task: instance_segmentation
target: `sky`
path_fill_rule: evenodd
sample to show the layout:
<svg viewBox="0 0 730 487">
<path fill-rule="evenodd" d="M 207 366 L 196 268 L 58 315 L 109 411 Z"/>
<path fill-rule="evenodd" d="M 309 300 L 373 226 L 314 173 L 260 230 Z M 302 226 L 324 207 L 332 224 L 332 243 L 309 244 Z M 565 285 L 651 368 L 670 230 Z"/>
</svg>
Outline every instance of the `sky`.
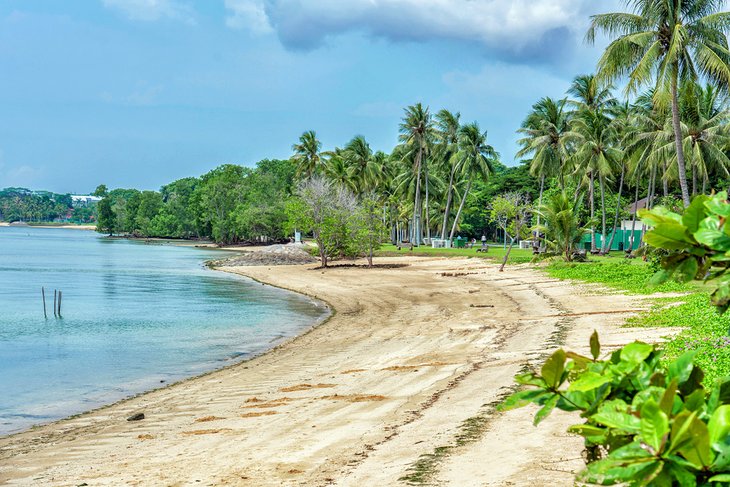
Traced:
<svg viewBox="0 0 730 487">
<path fill-rule="evenodd" d="M 506 165 L 514 165 L 518 127 L 534 102 L 544 96 L 562 97 L 575 75 L 593 72 L 605 40 L 590 46 L 582 42 L 591 14 L 621 10 L 621 0 L 71 0 L 3 0 L 0 4 L 0 187 L 17 186 L 67 193 L 89 193 L 102 182 L 109 187 L 157 188 L 178 178 L 200 175 L 223 163 L 251 166 L 263 158 L 288 158 L 301 132 L 315 129 L 326 150 L 343 145 L 355 135 L 364 135 L 373 149 L 389 152 L 397 142 L 398 125 L 405 106 L 421 101 L 434 113 L 443 107 L 461 113 L 463 122 L 478 121 Z"/>
</svg>

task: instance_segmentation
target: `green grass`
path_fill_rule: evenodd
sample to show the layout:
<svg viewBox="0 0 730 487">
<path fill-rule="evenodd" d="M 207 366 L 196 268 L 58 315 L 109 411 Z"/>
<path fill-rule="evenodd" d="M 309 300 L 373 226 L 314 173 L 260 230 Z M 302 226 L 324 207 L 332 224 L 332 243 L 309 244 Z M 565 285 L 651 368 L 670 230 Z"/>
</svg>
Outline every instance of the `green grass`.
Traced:
<svg viewBox="0 0 730 487">
<path fill-rule="evenodd" d="M 603 284 L 616 289 L 635 294 L 651 294 L 659 292 L 686 292 L 697 288 L 693 284 L 682 284 L 670 281 L 658 286 L 649 286 L 648 282 L 655 273 L 645 262 L 638 259 L 626 259 L 614 257 L 602 258 L 592 257 L 590 262 L 577 263 L 553 262 L 546 267 L 546 271 L 551 277 Z"/>
<path fill-rule="evenodd" d="M 730 337 L 727 333 L 730 329 L 730 315 L 721 316 L 710 303 L 708 292 L 701 291 L 676 299 L 659 299 L 652 311 L 635 317 L 629 320 L 628 325 L 633 326 L 660 327 L 685 327 L 685 330 L 664 346 L 667 360 L 671 360 L 689 351 L 697 351 L 696 362 L 706 374 L 706 385 L 718 378 L 730 375 Z"/>
<path fill-rule="evenodd" d="M 673 359 L 688 351 L 697 351 L 696 362 L 704 371 L 706 375 L 705 381 L 707 385 L 718 378 L 730 375 L 730 313 L 722 317 L 710 303 L 708 292 L 696 283 L 682 284 L 671 281 L 655 287 L 649 286 L 648 282 L 654 272 L 649 265 L 640 260 L 608 259 L 597 259 L 590 262 L 570 264 L 555 262 L 546 267 L 547 273 L 553 277 L 602 284 L 625 292 L 637 294 L 651 294 L 659 292 L 686 292 L 686 296 L 654 299 L 654 309 L 630 319 L 626 325 L 641 327 L 681 327 L 685 330 L 663 346 L 668 361 Z"/>
<path fill-rule="evenodd" d="M 476 247 L 467 249 L 465 248 L 459 249 L 455 248 L 449 249 L 435 249 L 428 246 L 422 246 L 414 248 L 413 251 L 406 249 L 398 251 L 396 246 L 389 244 L 385 245 L 374 255 L 383 257 L 411 255 L 420 256 L 464 257 L 477 257 L 501 262 L 506 252 L 502 246 L 490 245 L 487 253 L 476 252 L 480 246 L 479 242 Z M 513 264 L 526 263 L 532 261 L 533 254 L 531 249 L 525 249 L 513 248 L 510 254 L 508 263 Z"/>
</svg>

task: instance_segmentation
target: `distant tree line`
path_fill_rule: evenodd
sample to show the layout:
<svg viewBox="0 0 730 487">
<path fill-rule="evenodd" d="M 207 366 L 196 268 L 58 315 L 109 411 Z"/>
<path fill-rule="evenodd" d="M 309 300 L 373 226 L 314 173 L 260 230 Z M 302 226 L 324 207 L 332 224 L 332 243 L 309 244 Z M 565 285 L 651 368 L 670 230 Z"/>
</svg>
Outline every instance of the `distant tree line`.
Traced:
<svg viewBox="0 0 730 487">
<path fill-rule="evenodd" d="M 254 169 L 231 164 L 222 165 L 200 177 L 190 177 L 177 180 L 164 186 L 158 191 L 141 191 L 134 189 L 118 189 L 102 192 L 103 199 L 98 203 L 98 231 L 109 234 L 121 234 L 144 237 L 189 238 L 209 238 L 222 245 L 246 241 L 277 241 L 285 238 L 287 234 L 286 202 L 291 197 L 295 182 L 295 167 L 287 160 L 267 160 L 259 161 Z"/>
<path fill-rule="evenodd" d="M 58 194 L 46 191 L 34 191 L 24 188 L 11 188 L 0 189 L 0 221 L 13 222 L 17 221 L 28 222 L 41 222 L 68 221 L 76 223 L 87 223 L 95 221 L 95 210 L 94 205 L 87 207 L 82 206 L 74 208 L 72 204 L 72 197 L 68 194 Z"/>
</svg>

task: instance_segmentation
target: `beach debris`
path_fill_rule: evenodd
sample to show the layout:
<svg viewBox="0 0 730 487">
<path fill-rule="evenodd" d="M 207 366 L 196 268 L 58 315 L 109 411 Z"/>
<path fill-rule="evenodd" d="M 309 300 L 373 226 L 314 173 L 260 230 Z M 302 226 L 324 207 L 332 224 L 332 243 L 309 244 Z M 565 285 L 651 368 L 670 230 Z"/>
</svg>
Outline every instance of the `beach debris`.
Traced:
<svg viewBox="0 0 730 487">
<path fill-rule="evenodd" d="M 300 384 L 288 387 L 282 388 L 281 387 L 280 392 L 291 392 L 307 390 L 314 389 L 331 388 L 337 386 L 334 384 L 325 384 L 319 383 L 321 384 Z"/>
<path fill-rule="evenodd" d="M 210 262 L 214 266 L 266 266 L 289 265 L 299 265 L 317 262 L 317 259 L 305 250 L 301 244 L 287 244 L 285 245 L 272 245 L 267 247 L 224 259 Z"/>
<path fill-rule="evenodd" d="M 470 304 L 470 307 L 475 308 L 494 308 L 494 305 L 484 304 Z"/>
<path fill-rule="evenodd" d="M 137 413 L 132 415 L 127 418 L 127 421 L 139 421 L 145 419 L 145 414 L 143 413 Z"/>
<path fill-rule="evenodd" d="M 364 369 L 351 369 L 340 372 L 340 374 L 346 375 L 344 374 L 350 374 L 363 372 L 367 371 Z"/>
<path fill-rule="evenodd" d="M 195 422 L 198 423 L 203 422 L 207 422 L 221 420 L 226 419 L 222 417 L 212 416 L 206 416 L 199 418 L 195 419 Z"/>
<path fill-rule="evenodd" d="M 334 395 L 324 396 L 319 399 L 326 400 L 334 400 L 350 402 L 361 402 L 382 401 L 388 398 L 382 395 L 361 394 L 343 395 L 336 394 Z"/>
<path fill-rule="evenodd" d="M 141 434 L 137 436 L 138 439 L 143 440 L 150 440 L 154 439 L 154 436 L 150 434 Z"/>
<path fill-rule="evenodd" d="M 247 413 L 240 415 L 240 417 L 245 418 L 249 418 L 256 417 L 274 415 L 279 413 L 276 411 L 262 411 L 260 412 L 253 412 Z"/>
<path fill-rule="evenodd" d="M 206 429 L 186 431 L 182 432 L 183 435 L 201 435 L 214 434 L 223 432 L 232 431 L 230 428 L 222 428 L 218 429 Z"/>
</svg>

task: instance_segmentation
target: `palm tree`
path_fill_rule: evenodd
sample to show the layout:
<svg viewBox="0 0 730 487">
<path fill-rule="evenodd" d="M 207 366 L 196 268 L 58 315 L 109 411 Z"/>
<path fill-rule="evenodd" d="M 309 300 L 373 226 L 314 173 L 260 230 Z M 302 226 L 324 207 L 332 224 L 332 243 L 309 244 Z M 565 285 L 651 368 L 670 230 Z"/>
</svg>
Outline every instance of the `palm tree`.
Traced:
<svg viewBox="0 0 730 487">
<path fill-rule="evenodd" d="M 544 220 L 544 226 L 539 229 L 545 233 L 549 245 L 568 262 L 572 261 L 574 252 L 584 233 L 579 224 L 578 209 L 580 198 L 574 198 L 563 191 L 552 195 L 545 204 L 539 207 L 538 212 Z"/>
<path fill-rule="evenodd" d="M 449 181 L 446 190 L 446 200 L 441 231 L 441 240 L 446 238 L 447 227 L 452 205 L 455 177 L 458 165 L 453 157 L 458 150 L 458 134 L 460 127 L 460 112 L 453 113 L 445 109 L 441 109 L 436 116 L 436 138 L 437 142 L 436 151 L 437 159 L 441 161 L 443 167 L 449 172 Z"/>
<path fill-rule="evenodd" d="M 521 148 L 515 156 L 519 158 L 531 155 L 530 171 L 532 175 L 540 179 L 540 195 L 539 204 L 541 204 L 545 179 L 551 177 L 558 177 L 561 189 L 565 188 L 564 175 L 565 162 L 568 158 L 568 137 L 570 133 L 570 127 L 571 113 L 565 109 L 567 100 L 557 100 L 547 97 L 540 100 L 532 106 L 532 110 L 517 132 L 525 136 L 518 141 Z"/>
<path fill-rule="evenodd" d="M 292 158 L 297 163 L 297 174 L 299 177 L 308 178 L 315 174 L 320 169 L 321 161 L 320 149 L 322 144 L 317 138 L 316 132 L 311 130 L 305 132 L 300 136 L 298 144 L 295 144 L 291 147 L 295 154 Z"/>
<path fill-rule="evenodd" d="M 678 88 L 680 80 L 696 79 L 699 74 L 719 85 L 726 86 L 730 83 L 730 51 L 725 33 L 730 27 L 730 12 L 721 12 L 726 0 L 624 0 L 626 5 L 632 7 L 633 13 L 611 13 L 594 15 L 585 39 L 592 43 L 598 31 L 614 38 L 598 62 L 599 77 L 612 81 L 628 74 L 627 93 L 635 93 L 641 86 L 654 82 L 657 88 L 655 96 L 665 103 L 668 98 L 671 102 L 672 122 L 679 179 L 684 205 L 688 206 L 690 202 L 687 182 L 678 97 Z"/>
<path fill-rule="evenodd" d="M 420 102 L 405 109 L 405 113 L 399 128 L 401 141 L 408 145 L 410 149 L 414 154 L 413 171 L 416 179 L 413 214 L 412 243 L 417 246 L 421 244 L 421 215 L 423 210 L 421 200 L 421 176 L 424 157 L 433 132 L 433 122 L 428 107 L 423 107 Z"/>
<path fill-rule="evenodd" d="M 354 137 L 345 146 L 343 152 L 344 157 L 350 175 L 348 187 L 357 194 L 362 194 L 366 192 L 370 189 L 374 178 L 372 165 L 373 153 L 369 145 L 363 136 L 359 135 Z"/>
<path fill-rule="evenodd" d="M 619 146 L 625 146 L 625 141 L 631 135 L 634 110 L 627 101 L 621 104 L 617 104 L 612 110 L 614 117 L 612 121 L 612 129 L 616 135 Z M 619 219 L 622 201 L 622 195 L 627 167 L 626 153 L 622 151 L 622 156 L 618 162 L 620 169 L 620 177 L 613 226 L 610 239 L 607 244 L 602 247 L 602 253 L 609 253 L 611 249 L 616 235 Z"/>
<path fill-rule="evenodd" d="M 475 177 L 480 176 L 487 179 L 493 170 L 493 162 L 499 158 L 499 154 L 487 142 L 487 131 L 481 132 L 478 123 L 474 122 L 463 126 L 459 130 L 458 146 L 459 150 L 454 156 L 458 165 L 457 171 L 466 179 L 467 184 L 462 196 L 460 204 L 450 234 L 449 240 L 452 241 L 466 200 Z"/>
<path fill-rule="evenodd" d="M 601 110 L 612 107 L 616 105 L 616 101 L 611 91 L 611 85 L 607 85 L 600 80 L 594 75 L 580 75 L 575 77 L 567 93 L 576 99 L 567 102 L 581 110 Z"/>
<path fill-rule="evenodd" d="M 693 82 L 688 82 L 683 86 L 680 103 L 683 125 L 683 148 L 689 159 L 692 177 L 692 195 L 697 195 L 698 177 L 702 177 L 702 193 L 705 193 L 710 171 L 721 172 L 723 176 L 730 177 L 728 170 L 730 166 L 730 160 L 723 150 L 730 142 L 730 136 L 727 125 L 730 118 L 730 113 L 720 99 L 718 91 L 712 85 L 708 85 L 704 88 Z"/>
</svg>

